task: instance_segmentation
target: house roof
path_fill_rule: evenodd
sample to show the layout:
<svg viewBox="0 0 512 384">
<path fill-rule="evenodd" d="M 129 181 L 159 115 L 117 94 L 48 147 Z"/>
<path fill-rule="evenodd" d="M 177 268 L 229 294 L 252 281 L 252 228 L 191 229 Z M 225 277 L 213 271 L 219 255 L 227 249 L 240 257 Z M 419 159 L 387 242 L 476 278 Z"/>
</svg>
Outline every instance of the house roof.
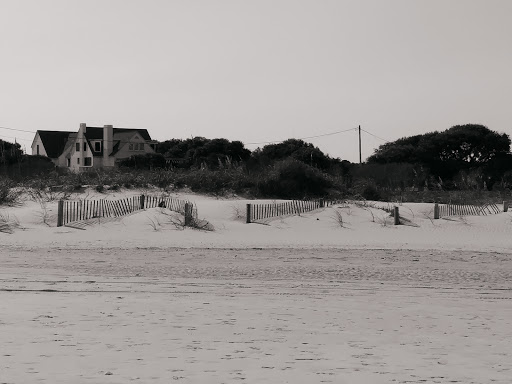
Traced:
<svg viewBox="0 0 512 384">
<path fill-rule="evenodd" d="M 77 134 L 76 132 L 72 132 L 69 136 L 64 148 L 61 154 L 67 152 L 67 156 L 65 157 L 70 157 L 70 151 L 74 144 Z"/>
<path fill-rule="evenodd" d="M 128 130 L 130 131 L 116 132 L 113 136 L 114 144 L 111 155 L 113 155 L 119 151 L 122 146 L 122 144 L 124 144 L 128 143 L 133 136 L 137 133 L 136 130 Z"/>
<path fill-rule="evenodd" d="M 51 158 L 57 158 L 72 146 L 77 136 L 77 132 L 65 131 L 50 131 L 38 130 L 37 132 L 44 146 L 47 156 Z M 115 154 L 120 148 L 122 144 L 128 142 L 137 132 L 145 141 L 152 141 L 147 129 L 125 128 L 113 128 L 113 138 L 114 144 L 110 155 Z M 90 140 L 103 140 L 103 127 L 87 127 L 85 134 L 88 144 L 94 156 L 101 156 L 103 153 L 103 146 L 100 152 L 94 152 Z"/>
<path fill-rule="evenodd" d="M 148 129 L 124 128 L 113 128 L 113 133 L 114 139 L 116 139 L 116 135 L 124 133 L 130 133 L 132 134 L 136 132 L 139 133 L 144 140 L 152 140 L 147 130 Z M 88 140 L 99 140 L 103 139 L 103 127 L 91 127 L 87 126 L 85 135 Z"/>
<path fill-rule="evenodd" d="M 118 152 L 122 145 L 127 142 L 137 133 L 145 140 L 150 141 L 152 140 L 147 130 L 148 129 L 121 128 L 113 128 L 113 145 L 112 150 L 109 156 L 111 156 Z M 91 127 L 87 126 L 85 136 L 89 143 L 89 145 L 91 140 L 103 140 L 103 127 Z M 93 156 L 103 156 L 103 148 L 102 146 L 101 151 L 97 152 L 93 151 Z"/>
<path fill-rule="evenodd" d="M 50 131 L 38 130 L 37 132 L 44 146 L 47 156 L 51 158 L 58 158 L 62 153 L 71 134 L 75 134 L 75 132 L 65 131 Z"/>
</svg>

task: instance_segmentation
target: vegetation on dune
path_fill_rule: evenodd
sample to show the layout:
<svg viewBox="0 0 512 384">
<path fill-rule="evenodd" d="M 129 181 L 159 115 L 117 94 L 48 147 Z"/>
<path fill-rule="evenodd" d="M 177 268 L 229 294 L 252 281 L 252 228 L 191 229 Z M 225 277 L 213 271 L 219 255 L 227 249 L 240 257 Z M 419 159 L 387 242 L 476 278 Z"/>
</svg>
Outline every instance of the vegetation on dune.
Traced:
<svg viewBox="0 0 512 384">
<path fill-rule="evenodd" d="M 188 188 L 195 192 L 219 195 L 237 194 L 242 196 L 260 198 L 290 198 L 297 199 L 326 197 L 335 198 L 354 196 L 370 200 L 443 202 L 496 201 L 510 199 L 512 186 L 512 157 L 508 135 L 495 132 L 481 125 L 468 124 L 453 127 L 441 132 L 434 132 L 403 138 L 380 146 L 365 164 L 354 164 L 338 158 L 331 158 L 313 145 L 302 140 L 290 139 L 278 144 L 269 144 L 250 153 L 241 142 L 222 139 L 208 139 L 200 137 L 183 140 L 174 139 L 160 143 L 156 154 L 133 156 L 120 162 L 115 169 L 73 173 L 54 168 L 49 158 L 22 155 L 18 144 L 0 144 L 0 179 L 0 204 L 13 204 L 21 187 L 37 190 L 46 190 L 57 185 L 67 192 L 78 191 L 86 185 L 93 186 L 100 192 L 125 188 L 143 188 L 156 187 L 166 191 Z"/>
<path fill-rule="evenodd" d="M 181 160 L 174 165 L 181 168 L 200 167 L 214 169 L 221 168 L 225 165 L 242 163 L 248 160 L 251 156 L 251 152 L 245 148 L 242 142 L 238 141 L 231 141 L 222 138 L 212 139 L 207 139 L 202 136 L 183 140 L 179 139 L 168 140 L 160 143 L 157 147 L 157 153 L 173 160 Z"/>
<path fill-rule="evenodd" d="M 414 187 L 423 189 L 421 184 L 430 189 L 472 189 L 485 188 L 491 191 L 495 184 L 502 188 L 510 188 L 510 172 L 512 168 L 512 155 L 510 151 L 511 140 L 507 134 L 500 134 L 481 125 L 468 124 L 455 126 L 442 132 L 435 132 L 403 138 L 380 146 L 373 155 L 368 158 L 368 164 L 380 165 L 403 164 L 402 168 L 395 166 L 400 173 L 409 172 L 409 176 L 400 175 L 401 181 Z M 376 169 L 386 169 L 381 166 Z"/>
<path fill-rule="evenodd" d="M 17 163 L 23 154 L 20 144 L 16 143 L 11 143 L 0 139 L 0 165 L 5 166 Z"/>
</svg>

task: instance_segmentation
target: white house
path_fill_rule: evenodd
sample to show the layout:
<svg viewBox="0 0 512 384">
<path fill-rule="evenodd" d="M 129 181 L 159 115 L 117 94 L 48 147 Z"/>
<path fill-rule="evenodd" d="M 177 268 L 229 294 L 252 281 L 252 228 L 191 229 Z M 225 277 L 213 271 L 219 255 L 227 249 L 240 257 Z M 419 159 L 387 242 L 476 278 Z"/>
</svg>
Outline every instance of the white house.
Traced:
<svg viewBox="0 0 512 384">
<path fill-rule="evenodd" d="M 48 131 L 38 130 L 32 144 L 32 155 L 39 155 L 46 156 L 52 159 L 56 166 L 68 168 L 73 171 L 83 171 L 93 168 L 105 168 L 114 167 L 117 161 L 135 155 L 149 153 L 155 153 L 156 141 L 152 140 L 147 130 L 143 129 L 113 128 L 112 124 L 102 127 L 87 127 L 85 123 L 81 123 L 78 132 L 64 131 Z"/>
</svg>

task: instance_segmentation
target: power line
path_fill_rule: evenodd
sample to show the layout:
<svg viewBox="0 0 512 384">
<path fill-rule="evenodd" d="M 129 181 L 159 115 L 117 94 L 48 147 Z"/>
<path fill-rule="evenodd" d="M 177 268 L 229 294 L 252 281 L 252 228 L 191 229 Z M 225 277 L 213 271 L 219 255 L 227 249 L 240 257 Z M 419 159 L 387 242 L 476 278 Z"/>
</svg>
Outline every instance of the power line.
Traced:
<svg viewBox="0 0 512 384">
<path fill-rule="evenodd" d="M 359 128 L 351 128 L 349 129 L 343 130 L 322 134 L 304 137 L 299 138 L 296 140 L 304 140 L 335 135 L 352 131 L 357 131 Z M 0 125 L 0 129 L 5 129 L 5 130 L 36 134 L 37 131 L 32 131 L 1 126 Z M 286 140 L 276 140 L 274 141 L 257 142 L 249 143 L 245 143 L 245 145 L 254 145 L 265 144 L 280 143 Z M 360 129 L 368 134 L 377 138 L 385 142 L 388 142 L 388 140 L 382 138 L 364 129 Z M 0 135 L 3 137 L 12 138 L 23 141 L 33 141 L 28 139 L 19 138 L 11 136 Z M 114 140 L 114 142 L 118 142 L 119 144 L 123 144 L 130 143 L 129 141 L 119 140 Z"/>
<path fill-rule="evenodd" d="M 344 130 L 338 131 L 317 135 L 305 137 L 298 138 L 297 140 L 309 139 L 328 136 L 334 135 L 346 132 L 357 130 L 359 128 L 352 128 Z M 0 126 L 0 129 L 29 133 L 35 133 L 38 131 L 32 131 L 13 128 L 8 127 Z M 250 143 L 244 143 L 247 145 L 268 144 L 271 143 L 278 143 L 286 140 L 275 140 L 273 141 L 258 142 Z M 376 138 L 386 142 L 390 141 L 374 134 L 366 130 L 361 128 L 361 130 L 370 135 L 376 137 Z M 6 137 L 15 138 L 11 136 L 6 136 L 2 135 L 4 137 Z"/>
<path fill-rule="evenodd" d="M 376 135 L 372 133 L 367 131 L 368 130 L 362 129 L 361 130 L 372 136 L 385 142 L 389 142 L 389 140 L 387 140 Z"/>
<path fill-rule="evenodd" d="M 312 136 L 306 137 L 297 138 L 296 140 L 302 140 L 315 138 L 329 136 L 351 131 L 357 130 L 357 128 L 350 128 L 350 129 L 333 132 L 329 133 Z M 250 143 L 245 143 L 245 145 L 269 144 L 274 143 L 279 143 L 284 141 L 286 140 L 277 140 L 273 141 L 260 142 Z"/>
<path fill-rule="evenodd" d="M 11 128 L 0 126 L 0 129 L 4 129 L 14 131 L 24 132 L 31 133 L 36 133 L 36 131 L 32 131 L 17 129 Z"/>
</svg>

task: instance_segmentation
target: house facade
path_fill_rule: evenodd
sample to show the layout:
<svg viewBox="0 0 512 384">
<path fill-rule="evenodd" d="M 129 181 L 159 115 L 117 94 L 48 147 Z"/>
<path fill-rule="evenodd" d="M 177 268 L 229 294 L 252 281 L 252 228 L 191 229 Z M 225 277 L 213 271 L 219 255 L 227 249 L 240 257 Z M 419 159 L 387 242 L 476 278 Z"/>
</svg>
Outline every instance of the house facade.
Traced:
<svg viewBox="0 0 512 384">
<path fill-rule="evenodd" d="M 64 131 L 46 131 L 38 130 L 32 144 L 32 155 L 38 155 L 50 157 L 56 166 L 67 168 L 72 171 L 77 172 L 100 168 L 113 168 L 117 161 L 128 158 L 133 155 L 139 155 L 149 153 L 155 153 L 156 141 L 152 140 L 146 129 L 115 128 L 111 125 L 106 125 L 102 127 L 88 127 L 85 123 L 81 123 L 78 132 Z"/>
</svg>

